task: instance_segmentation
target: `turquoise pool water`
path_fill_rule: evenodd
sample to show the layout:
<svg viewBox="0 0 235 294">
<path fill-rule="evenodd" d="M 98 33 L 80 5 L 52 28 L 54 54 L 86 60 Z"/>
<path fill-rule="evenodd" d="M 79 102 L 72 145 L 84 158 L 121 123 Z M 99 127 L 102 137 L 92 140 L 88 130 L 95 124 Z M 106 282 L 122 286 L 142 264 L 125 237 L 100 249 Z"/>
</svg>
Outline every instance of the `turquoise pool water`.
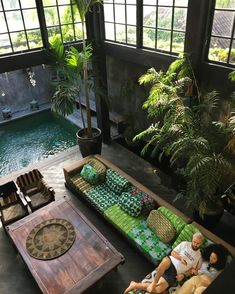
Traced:
<svg viewBox="0 0 235 294">
<path fill-rule="evenodd" d="M 43 111 L 43 112 L 5 124 L 0 127 L 0 176 L 5 175 L 37 162 L 43 159 L 47 158 L 76 144 L 76 138 L 75 134 L 78 128 L 63 118 L 57 116 L 50 111 Z"/>
</svg>

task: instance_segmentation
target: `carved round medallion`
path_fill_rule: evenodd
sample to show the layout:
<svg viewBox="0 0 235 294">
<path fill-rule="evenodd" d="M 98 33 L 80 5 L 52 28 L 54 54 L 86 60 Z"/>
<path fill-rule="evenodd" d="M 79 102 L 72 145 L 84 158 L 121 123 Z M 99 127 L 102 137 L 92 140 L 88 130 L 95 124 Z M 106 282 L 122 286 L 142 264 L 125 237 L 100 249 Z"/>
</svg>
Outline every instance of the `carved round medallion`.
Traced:
<svg viewBox="0 0 235 294">
<path fill-rule="evenodd" d="M 26 241 L 26 247 L 29 254 L 33 257 L 39 259 L 46 260 L 55 258 L 63 254 L 71 247 L 74 242 L 76 236 L 74 228 L 72 224 L 66 220 L 62 219 L 55 218 L 43 222 L 37 225 L 29 234 Z"/>
</svg>

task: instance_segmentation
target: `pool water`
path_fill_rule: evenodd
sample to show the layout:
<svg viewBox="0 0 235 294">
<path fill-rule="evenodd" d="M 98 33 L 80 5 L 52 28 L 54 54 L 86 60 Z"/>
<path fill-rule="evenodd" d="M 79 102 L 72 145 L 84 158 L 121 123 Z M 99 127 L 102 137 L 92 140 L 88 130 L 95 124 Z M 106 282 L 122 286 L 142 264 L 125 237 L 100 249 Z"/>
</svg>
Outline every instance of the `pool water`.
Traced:
<svg viewBox="0 0 235 294">
<path fill-rule="evenodd" d="M 10 122 L 1 126 L 0 127 L 0 176 L 5 175 L 37 162 L 43 159 L 47 158 L 76 144 L 76 137 L 75 135 L 78 128 L 74 125 L 63 118 L 56 115 L 50 111 L 43 111 L 43 112 L 18 120 Z"/>
</svg>

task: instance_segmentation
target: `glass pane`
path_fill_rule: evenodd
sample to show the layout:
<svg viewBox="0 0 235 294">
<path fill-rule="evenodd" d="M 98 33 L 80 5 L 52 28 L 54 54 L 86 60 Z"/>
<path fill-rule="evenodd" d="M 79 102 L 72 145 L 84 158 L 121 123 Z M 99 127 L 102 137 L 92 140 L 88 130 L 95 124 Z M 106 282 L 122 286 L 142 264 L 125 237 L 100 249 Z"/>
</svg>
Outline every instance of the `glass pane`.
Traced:
<svg viewBox="0 0 235 294">
<path fill-rule="evenodd" d="M 6 15 L 9 28 L 9 31 L 22 30 L 24 29 L 23 24 L 21 13 L 20 11 L 15 11 L 11 12 L 6 12 Z"/>
<path fill-rule="evenodd" d="M 167 31 L 162 30 L 158 30 L 157 33 L 157 49 L 168 51 L 170 51 L 170 43 L 171 33 Z"/>
<path fill-rule="evenodd" d="M 156 5 L 156 1 L 150 0 L 143 0 L 143 5 Z"/>
<path fill-rule="evenodd" d="M 35 9 L 31 9 L 27 10 L 23 10 L 24 21 L 25 23 L 26 29 L 38 28 L 40 27 L 38 19 L 37 10 Z"/>
<path fill-rule="evenodd" d="M 40 29 L 36 29 L 38 30 L 33 30 L 27 31 L 27 36 L 29 44 L 30 49 L 41 47 L 43 47 L 43 44 L 41 38 L 41 34 Z"/>
<path fill-rule="evenodd" d="M 158 27 L 161 28 L 166 28 L 170 29 L 171 28 L 172 16 L 172 8 L 165 8 L 165 7 L 163 8 L 159 7 L 158 10 Z"/>
<path fill-rule="evenodd" d="M 143 30 L 143 45 L 144 47 L 155 48 L 155 29 L 145 28 Z"/>
<path fill-rule="evenodd" d="M 58 25 L 59 23 L 58 18 L 57 9 L 53 7 L 49 8 L 46 8 L 44 9 L 46 21 L 47 26 Z"/>
<path fill-rule="evenodd" d="M 186 29 L 186 25 L 187 9 L 185 8 L 175 8 L 174 15 L 174 29 L 179 30 L 185 31 Z"/>
<path fill-rule="evenodd" d="M 143 22 L 144 26 L 154 27 L 155 29 L 156 23 L 156 7 L 146 6 L 144 6 L 143 9 Z"/>
<path fill-rule="evenodd" d="M 105 23 L 105 39 L 111 40 L 115 40 L 114 31 L 114 24 L 109 23 Z"/>
<path fill-rule="evenodd" d="M 235 64 L 235 39 L 232 44 L 232 47 L 230 55 L 229 63 L 231 64 Z"/>
<path fill-rule="evenodd" d="M 115 22 L 120 23 L 126 24 L 125 23 L 125 6 L 123 5 L 115 5 Z"/>
<path fill-rule="evenodd" d="M 104 0 L 103 3 L 108 3 L 112 2 L 113 4 L 113 0 Z"/>
<path fill-rule="evenodd" d="M 126 0 L 126 4 L 136 4 L 137 1 L 135 0 Z"/>
<path fill-rule="evenodd" d="M 45 6 L 56 5 L 56 0 L 43 0 L 43 5 Z"/>
<path fill-rule="evenodd" d="M 132 26 L 127 26 L 127 43 L 130 44 L 134 44 L 135 46 L 136 42 L 136 27 Z"/>
<path fill-rule="evenodd" d="M 70 0 L 57 0 L 58 4 L 58 5 L 69 4 L 70 4 Z"/>
<path fill-rule="evenodd" d="M 50 41 L 51 37 L 55 35 L 59 35 L 57 36 L 61 37 L 61 35 L 59 27 L 58 26 L 56 27 L 52 27 L 47 29 L 48 33 L 48 38 L 50 43 Z"/>
<path fill-rule="evenodd" d="M 17 0 L 10 0 L 12 1 L 7 0 L 3 0 L 3 5 L 5 10 L 13 9 L 17 9 L 21 8 L 19 6 L 19 1 Z"/>
<path fill-rule="evenodd" d="M 212 33 L 213 35 L 226 36 L 231 37 L 231 33 L 233 22 L 234 14 L 235 16 L 234 12 L 222 11 L 215 11 L 213 23 Z"/>
<path fill-rule="evenodd" d="M 64 25 L 61 27 L 63 39 L 64 43 L 69 42 L 75 41 L 73 26 L 74 25 Z"/>
<path fill-rule="evenodd" d="M 1 35 L 0 36 L 0 45 L 1 43 L 0 50 L 0 54 L 5 54 L 11 52 L 12 52 L 11 46 L 8 34 L 3 34 Z"/>
<path fill-rule="evenodd" d="M 177 32 L 173 32 L 172 50 L 172 52 L 174 52 L 179 53 L 184 52 L 184 48 L 185 34 L 183 33 Z"/>
<path fill-rule="evenodd" d="M 221 38 L 211 37 L 209 53 L 209 57 L 208 55 L 209 60 L 224 62 L 226 63 L 228 58 L 228 54 L 229 50 L 230 42 L 228 39 Z"/>
<path fill-rule="evenodd" d="M 80 16 L 78 12 L 77 6 L 75 5 L 72 6 L 73 14 L 74 22 L 81 22 Z"/>
<path fill-rule="evenodd" d="M 59 9 L 60 20 L 61 24 L 66 24 L 74 22 L 72 21 L 71 6 L 60 6 Z"/>
<path fill-rule="evenodd" d="M 0 28 L 0 33 L 8 32 L 7 31 L 6 23 L 4 17 L 4 15 L 1 11 L 0 16 L 0 25 L 1 23 Z"/>
<path fill-rule="evenodd" d="M 118 4 L 116 3 L 121 4 L 125 4 L 125 0 L 114 0 L 114 3 Z"/>
<path fill-rule="evenodd" d="M 175 0 L 175 6 L 188 7 L 188 0 Z"/>
<path fill-rule="evenodd" d="M 158 0 L 158 5 L 171 6 L 173 5 L 173 0 Z"/>
<path fill-rule="evenodd" d="M 113 6 L 114 5 L 104 5 L 104 20 L 107 21 L 114 22 Z"/>
<path fill-rule="evenodd" d="M 82 35 L 82 27 L 81 23 L 76 23 L 75 26 L 75 34 L 76 40 L 82 40 L 83 36 Z M 85 39 L 86 37 L 86 29 L 85 31 Z"/>
<path fill-rule="evenodd" d="M 24 8 L 32 8 L 36 7 L 36 1 L 35 0 L 31 0 L 23 1 L 21 0 L 21 7 Z"/>
<path fill-rule="evenodd" d="M 23 30 L 22 32 L 12 33 L 10 35 L 13 46 L 14 51 L 18 51 L 27 50 L 28 48 L 26 40 L 25 32 Z"/>
<path fill-rule="evenodd" d="M 117 23 L 116 28 L 116 41 L 122 42 L 126 43 L 126 38 L 125 25 L 118 25 Z"/>
<path fill-rule="evenodd" d="M 0 1 L 0 11 L 2 11 L 2 5 Z"/>
<path fill-rule="evenodd" d="M 216 8 L 230 8 L 235 9 L 235 1 L 233 0 L 225 0 L 227 1 L 220 0 L 216 0 Z"/>
<path fill-rule="evenodd" d="M 131 5 L 125 7 L 127 7 L 127 24 L 136 25 L 136 6 L 129 6 Z"/>
</svg>

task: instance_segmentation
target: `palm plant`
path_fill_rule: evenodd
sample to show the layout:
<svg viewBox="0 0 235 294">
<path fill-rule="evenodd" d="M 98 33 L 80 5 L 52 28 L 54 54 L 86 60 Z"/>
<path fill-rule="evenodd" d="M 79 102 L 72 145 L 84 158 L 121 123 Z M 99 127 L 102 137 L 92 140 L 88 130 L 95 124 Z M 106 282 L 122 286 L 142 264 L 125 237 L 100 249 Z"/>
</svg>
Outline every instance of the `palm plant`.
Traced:
<svg viewBox="0 0 235 294">
<path fill-rule="evenodd" d="M 220 201 L 221 197 L 228 188 L 234 183 L 235 175 L 235 110 L 235 98 L 233 97 L 231 101 L 231 112 L 220 121 L 213 121 L 214 110 L 218 110 L 218 94 L 215 90 L 202 96 L 197 85 L 196 91 L 197 104 L 191 107 L 185 106 L 181 98 L 177 93 L 177 89 L 178 81 L 176 76 L 165 86 L 166 77 L 170 74 L 170 79 L 174 73 L 171 69 L 165 74 L 161 72 L 157 73 L 153 68 L 145 75 L 140 78 L 140 83 L 151 83 L 150 95 L 144 105 L 152 119 L 153 123 L 150 127 L 136 136 L 134 140 L 143 139 L 147 142 L 142 152 L 143 155 L 151 146 L 153 157 L 160 153 L 160 158 L 164 154 L 170 157 L 171 165 L 181 167 L 183 171 L 182 173 L 186 181 L 186 187 L 182 194 L 186 198 L 188 204 L 196 205 L 201 215 L 211 206 L 215 207 Z M 175 64 L 169 67 L 174 68 Z M 177 63 L 182 65 L 182 61 Z"/>
</svg>

